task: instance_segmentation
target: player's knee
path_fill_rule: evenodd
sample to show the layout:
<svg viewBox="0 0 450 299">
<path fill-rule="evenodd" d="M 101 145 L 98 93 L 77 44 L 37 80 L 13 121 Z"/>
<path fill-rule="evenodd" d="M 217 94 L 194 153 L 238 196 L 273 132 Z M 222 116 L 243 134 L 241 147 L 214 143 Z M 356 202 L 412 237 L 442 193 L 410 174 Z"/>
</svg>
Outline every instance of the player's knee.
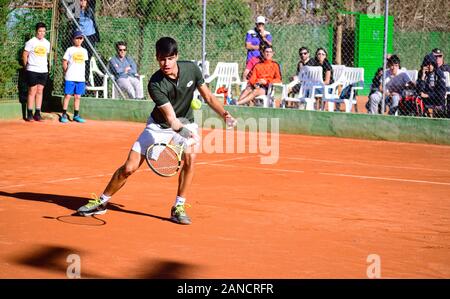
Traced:
<svg viewBox="0 0 450 299">
<path fill-rule="evenodd" d="M 196 154 L 194 153 L 187 153 L 189 154 L 185 154 L 185 156 L 184 163 L 185 167 L 190 168 L 192 168 L 194 164 L 196 158 Z"/>
<path fill-rule="evenodd" d="M 126 178 L 132 175 L 137 169 L 138 168 L 133 165 L 129 164 L 126 164 L 121 167 L 121 176 L 125 177 Z"/>
</svg>

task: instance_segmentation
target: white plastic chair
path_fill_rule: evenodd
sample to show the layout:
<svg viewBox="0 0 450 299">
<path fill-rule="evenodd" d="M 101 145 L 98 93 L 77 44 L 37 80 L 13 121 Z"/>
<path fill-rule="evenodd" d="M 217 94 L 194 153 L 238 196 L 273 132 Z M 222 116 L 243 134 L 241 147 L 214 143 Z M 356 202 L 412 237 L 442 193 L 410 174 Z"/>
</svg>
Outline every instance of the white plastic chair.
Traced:
<svg viewBox="0 0 450 299">
<path fill-rule="evenodd" d="M 343 75 L 346 68 L 346 66 L 344 65 L 337 65 L 333 64 L 332 66 L 333 72 L 333 77 L 335 81 L 339 81 Z"/>
<path fill-rule="evenodd" d="M 356 90 L 362 90 L 364 87 L 364 68 L 360 68 L 346 67 L 343 76 L 342 80 L 344 83 L 342 88 L 352 86 L 349 94 L 351 95 L 347 98 L 340 99 L 345 103 L 345 112 L 350 113 L 352 110 L 353 105 L 355 105 L 355 110 L 357 113 L 357 107 Z"/>
<path fill-rule="evenodd" d="M 299 92 L 293 97 L 289 97 L 287 94 L 287 85 L 284 89 L 283 104 L 284 107 L 286 102 L 305 103 L 306 105 L 305 110 L 315 110 L 314 108 L 316 93 L 316 89 L 323 86 L 322 67 L 318 66 L 303 66 L 298 76 L 299 80 L 301 84 Z"/>
<path fill-rule="evenodd" d="M 97 64 L 94 56 L 92 56 L 90 62 L 90 67 L 89 80 L 90 86 L 86 86 L 86 90 L 95 92 L 95 97 L 98 98 L 99 96 L 99 92 L 103 92 L 103 98 L 106 99 L 108 98 L 108 75 L 103 73 L 99 68 Z M 99 75 L 102 79 L 103 81 L 101 85 L 97 86 L 95 84 L 95 74 Z"/>
<path fill-rule="evenodd" d="M 230 93 L 232 84 L 237 84 L 241 85 L 240 77 L 238 70 L 238 63 L 234 63 L 218 62 L 214 71 L 212 75 L 205 79 L 205 82 L 210 85 L 210 89 L 215 96 L 222 96 L 217 93 L 217 89 L 223 86 L 227 88 Z M 216 81 L 214 88 L 211 88 L 211 82 Z"/>
<path fill-rule="evenodd" d="M 279 98 L 280 100 L 280 104 L 281 106 L 281 102 L 284 97 L 285 93 L 286 93 L 285 90 L 286 86 L 281 83 L 274 83 L 269 87 L 267 95 L 261 95 L 256 97 L 255 100 L 257 106 L 259 104 L 266 108 L 270 107 L 275 108 L 276 106 L 276 99 Z M 277 91 L 281 91 L 282 92 L 277 92 Z"/>
</svg>

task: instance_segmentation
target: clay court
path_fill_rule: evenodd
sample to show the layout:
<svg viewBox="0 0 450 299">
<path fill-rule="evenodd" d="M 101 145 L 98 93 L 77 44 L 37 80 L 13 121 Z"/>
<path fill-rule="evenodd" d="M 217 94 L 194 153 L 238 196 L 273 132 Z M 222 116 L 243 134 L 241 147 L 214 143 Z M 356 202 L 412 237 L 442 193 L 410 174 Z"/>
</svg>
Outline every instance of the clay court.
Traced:
<svg viewBox="0 0 450 299">
<path fill-rule="evenodd" d="M 69 215 L 90 199 L 91 193 L 101 194 L 111 175 L 124 161 L 131 146 L 145 125 L 141 123 L 94 121 L 61 124 L 56 121 L 26 123 L 22 121 L 0 121 L 0 179 L 0 278 L 66 278 L 67 257 L 75 253 L 81 258 L 81 278 L 367 278 L 368 256 L 374 253 L 380 257 L 382 278 L 450 278 L 450 147 L 446 146 L 295 135 L 279 135 L 280 155 L 277 164 L 262 165 L 257 153 L 212 154 L 200 153 L 197 160 L 196 176 L 188 201 L 193 206 L 187 210 L 193 221 L 191 226 L 176 225 L 167 219 L 176 194 L 177 178 L 161 178 L 152 173 L 145 164 L 111 200 L 108 212 L 89 223 L 72 223 L 60 221 L 61 216 Z"/>
</svg>

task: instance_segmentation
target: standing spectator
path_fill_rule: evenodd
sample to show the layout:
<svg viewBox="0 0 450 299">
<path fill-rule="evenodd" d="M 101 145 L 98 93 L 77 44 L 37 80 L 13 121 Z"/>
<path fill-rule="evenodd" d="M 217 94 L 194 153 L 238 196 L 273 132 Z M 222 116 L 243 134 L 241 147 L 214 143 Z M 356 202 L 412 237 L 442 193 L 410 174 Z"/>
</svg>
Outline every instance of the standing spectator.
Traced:
<svg viewBox="0 0 450 299">
<path fill-rule="evenodd" d="M 73 46 L 67 49 L 63 57 L 63 70 L 65 77 L 65 96 L 63 102 L 63 112 L 59 121 L 66 124 L 69 120 L 67 114 L 67 110 L 71 95 L 74 95 L 74 115 L 73 120 L 77 122 L 83 123 L 86 121 L 79 115 L 80 105 L 80 98 L 85 92 L 85 63 L 88 59 L 88 51 L 81 46 L 84 40 L 83 35 L 81 31 L 75 31 L 73 35 Z"/>
<path fill-rule="evenodd" d="M 129 98 L 136 99 L 143 99 L 143 92 L 140 84 L 139 75 L 137 72 L 137 66 L 135 62 L 131 57 L 127 56 L 127 45 L 125 41 L 120 41 L 116 43 L 116 47 L 117 55 L 112 58 L 109 62 L 109 66 L 116 79 L 118 84 L 120 88 L 128 94 Z"/>
<path fill-rule="evenodd" d="M 80 24 L 80 28 L 85 38 L 82 45 L 83 48 L 87 49 L 88 53 L 88 59 L 86 62 L 85 73 L 85 77 L 88 81 L 90 70 L 90 60 L 94 52 L 95 45 L 100 41 L 100 36 L 97 25 L 95 19 L 95 14 L 96 0 L 80 0 L 80 14 L 76 21 Z M 87 40 L 92 44 L 92 48 L 88 45 Z M 74 30 L 77 31 L 78 29 Z"/>
<path fill-rule="evenodd" d="M 247 50 L 247 56 L 246 63 L 248 63 L 251 58 L 255 56 L 260 56 L 259 50 L 260 44 L 264 44 L 267 46 L 272 46 L 272 37 L 270 32 L 266 31 L 265 28 L 266 20 L 264 16 L 258 16 L 256 19 L 256 25 L 254 29 L 248 31 L 246 35 L 245 45 Z"/>
<path fill-rule="evenodd" d="M 446 89 L 445 78 L 443 71 L 439 67 L 436 59 L 436 55 L 432 54 L 427 54 L 424 58 L 423 62 L 419 71 L 418 78 L 416 85 L 417 92 L 422 100 L 426 109 L 436 110 L 444 110 Z"/>
<path fill-rule="evenodd" d="M 401 96 L 403 92 L 412 82 L 407 73 L 401 70 L 400 61 L 399 57 L 397 55 L 393 55 L 388 59 L 387 64 L 389 69 L 384 76 L 386 89 L 385 91 L 377 91 L 370 95 L 369 100 L 369 114 L 378 114 L 379 105 L 382 99 L 382 92 L 384 92 L 386 96 L 386 104 L 389 108 L 389 114 L 393 116 L 397 112 L 398 106 Z"/>
<path fill-rule="evenodd" d="M 253 69 L 251 77 L 250 77 L 246 88 L 241 95 L 237 103 L 239 105 L 245 104 L 249 102 L 254 100 L 256 96 L 267 94 L 270 84 L 275 83 L 281 82 L 281 74 L 279 64 L 272 60 L 274 53 L 272 46 L 267 46 L 264 51 L 264 62 L 259 63 L 255 65 Z"/>
<path fill-rule="evenodd" d="M 246 82 L 251 77 L 251 73 L 255 65 L 259 63 L 264 61 L 264 54 L 263 54 L 266 47 L 266 45 L 264 44 L 260 44 L 259 50 L 259 54 L 258 56 L 254 56 L 246 63 L 246 67 L 243 73 L 243 78 L 241 79 Z"/>
<path fill-rule="evenodd" d="M 23 65 L 26 66 L 26 78 L 28 87 L 27 108 L 27 114 L 26 121 L 40 121 L 42 120 L 40 112 L 42 104 L 43 92 L 45 86 L 48 78 L 48 55 L 50 51 L 50 42 L 45 38 L 46 30 L 46 25 L 40 21 L 35 27 L 36 36 L 26 42 L 22 57 Z M 33 106 L 35 106 L 35 112 L 33 116 Z"/>
</svg>

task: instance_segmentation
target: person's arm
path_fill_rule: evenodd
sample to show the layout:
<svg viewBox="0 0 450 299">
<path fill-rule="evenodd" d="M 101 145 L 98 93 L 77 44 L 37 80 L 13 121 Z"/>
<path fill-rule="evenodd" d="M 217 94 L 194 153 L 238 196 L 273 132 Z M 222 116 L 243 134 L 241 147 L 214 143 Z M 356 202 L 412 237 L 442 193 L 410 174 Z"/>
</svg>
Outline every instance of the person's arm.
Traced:
<svg viewBox="0 0 450 299">
<path fill-rule="evenodd" d="M 213 95 L 209 89 L 206 84 L 202 84 L 197 88 L 200 93 L 202 97 L 205 101 L 213 110 L 214 111 L 226 121 L 228 120 L 226 119 L 232 118 L 231 114 L 223 108 L 222 104 L 218 101 L 216 97 Z"/>
<path fill-rule="evenodd" d="M 63 70 L 63 74 L 65 75 L 67 71 L 68 67 L 68 61 L 65 59 L 64 58 L 62 64 Z"/>
<path fill-rule="evenodd" d="M 127 59 L 130 65 L 130 71 L 129 69 L 128 73 L 134 76 L 137 76 L 138 75 L 137 70 L 137 66 L 135 62 L 132 57 L 127 57 Z"/>
<path fill-rule="evenodd" d="M 27 66 L 29 53 L 28 51 L 24 50 L 22 54 L 22 59 L 24 67 L 26 67 Z"/>
<path fill-rule="evenodd" d="M 121 66 L 119 63 L 120 61 L 115 57 L 114 56 L 111 60 L 111 65 L 118 77 L 122 76 L 121 75 L 126 73 L 126 68 Z"/>
<path fill-rule="evenodd" d="M 254 45 L 250 42 L 246 42 L 246 49 L 249 50 L 257 50 L 259 49 L 259 45 Z"/>
<path fill-rule="evenodd" d="M 181 133 L 179 132 L 183 129 L 183 125 L 182 123 L 176 116 L 176 114 L 171 103 L 167 103 L 163 105 L 158 107 L 158 108 L 162 113 L 167 122 L 171 128 L 173 130 L 176 132 Z M 190 136 L 186 136 L 188 137 L 181 135 L 186 138 L 192 137 Z"/>
<path fill-rule="evenodd" d="M 324 84 L 327 85 L 330 83 L 331 77 L 331 72 L 330 70 L 326 70 L 325 75 L 325 77 Z"/>
</svg>

